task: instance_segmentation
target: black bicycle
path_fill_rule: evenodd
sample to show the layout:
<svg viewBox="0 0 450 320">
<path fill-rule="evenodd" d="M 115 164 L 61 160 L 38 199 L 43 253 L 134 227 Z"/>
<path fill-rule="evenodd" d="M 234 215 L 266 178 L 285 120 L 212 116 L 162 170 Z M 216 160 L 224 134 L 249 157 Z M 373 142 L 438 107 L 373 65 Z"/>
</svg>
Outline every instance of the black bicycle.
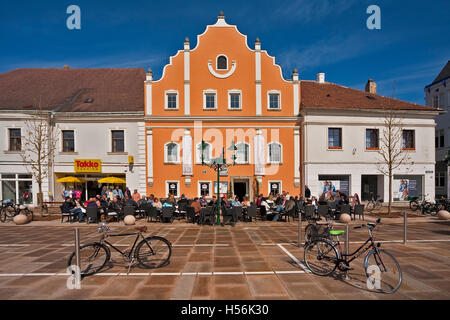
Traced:
<svg viewBox="0 0 450 320">
<path fill-rule="evenodd" d="M 398 290 L 402 282 L 402 272 L 396 259 L 388 252 L 380 248 L 381 244 L 374 241 L 372 232 L 381 219 L 378 219 L 376 223 L 370 223 L 355 227 L 355 229 L 368 227 L 369 237 L 354 253 L 343 254 L 338 235 L 343 235 L 346 231 L 338 230 L 331 230 L 329 234 L 336 237 L 337 241 L 333 241 L 327 238 L 316 238 L 309 243 L 305 248 L 304 253 L 304 260 L 307 266 L 314 274 L 322 276 L 327 276 L 334 272 L 337 268 L 341 271 L 345 272 L 352 270 L 350 263 L 369 250 L 364 259 L 363 265 L 366 275 L 377 290 L 384 293 L 393 293 Z"/>
<path fill-rule="evenodd" d="M 11 220 L 17 215 L 21 213 L 26 215 L 31 222 L 33 219 L 33 211 L 28 208 L 27 206 L 23 205 L 15 204 L 13 201 L 9 200 L 3 200 L 2 202 L 1 200 L 0 215 L 0 220 L 1 222 L 5 222 L 7 220 Z"/>
<path fill-rule="evenodd" d="M 375 198 L 373 194 L 371 194 L 371 198 L 366 205 L 366 210 L 370 212 L 374 210 L 377 210 L 381 208 L 382 207 L 383 199 L 382 200 L 378 194 Z"/>
<path fill-rule="evenodd" d="M 81 245 L 79 250 L 80 260 L 80 276 L 85 277 L 100 272 L 110 260 L 111 254 L 110 247 L 120 253 L 126 262 L 129 262 L 128 272 L 133 262 L 138 261 L 140 267 L 150 269 L 162 267 L 170 263 L 170 259 L 172 250 L 172 245 L 167 239 L 157 236 L 144 237 L 143 233 L 147 231 L 147 226 L 136 227 L 137 232 L 117 234 L 110 234 L 107 232 L 112 231 L 104 222 L 98 229 L 102 234 L 100 241 Z M 136 235 L 136 238 L 131 248 L 122 251 L 105 239 L 109 237 L 114 237 L 129 236 Z M 69 258 L 68 263 L 68 269 L 71 274 L 75 274 L 75 270 L 72 270 L 72 266 L 76 265 L 76 257 L 74 251 Z M 139 238 L 143 239 L 138 243 L 137 242 Z"/>
</svg>

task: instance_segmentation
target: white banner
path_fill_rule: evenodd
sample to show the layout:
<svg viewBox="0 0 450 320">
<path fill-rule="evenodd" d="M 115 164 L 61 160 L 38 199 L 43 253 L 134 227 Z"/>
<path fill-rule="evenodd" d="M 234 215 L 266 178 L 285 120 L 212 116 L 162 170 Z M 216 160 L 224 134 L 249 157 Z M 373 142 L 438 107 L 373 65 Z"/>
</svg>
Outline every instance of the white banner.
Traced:
<svg viewBox="0 0 450 320">
<path fill-rule="evenodd" d="M 260 135 L 256 135 L 254 138 L 254 151 L 255 171 L 255 175 L 264 175 L 265 173 L 265 141 L 264 136 Z"/>
<path fill-rule="evenodd" d="M 193 174 L 192 161 L 192 137 L 189 135 L 184 135 L 182 141 L 182 146 L 183 154 L 182 158 L 183 164 L 183 175 L 191 175 Z"/>
</svg>

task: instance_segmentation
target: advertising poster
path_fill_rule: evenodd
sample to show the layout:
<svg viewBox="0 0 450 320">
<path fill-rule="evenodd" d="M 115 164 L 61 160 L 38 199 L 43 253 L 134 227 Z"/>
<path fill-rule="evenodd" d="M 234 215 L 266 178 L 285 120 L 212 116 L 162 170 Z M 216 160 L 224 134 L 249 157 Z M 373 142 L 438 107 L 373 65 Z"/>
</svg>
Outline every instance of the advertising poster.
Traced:
<svg viewBox="0 0 450 320">
<path fill-rule="evenodd" d="M 227 194 L 228 190 L 228 182 L 220 182 L 219 189 L 219 193 L 221 198 L 222 197 Z M 213 193 L 216 193 L 217 191 L 217 182 L 214 182 L 214 189 Z"/>
<path fill-rule="evenodd" d="M 395 179 L 394 177 L 393 184 L 394 201 L 406 201 L 408 200 L 408 196 L 418 196 L 418 194 L 417 181 L 412 179 Z"/>
</svg>

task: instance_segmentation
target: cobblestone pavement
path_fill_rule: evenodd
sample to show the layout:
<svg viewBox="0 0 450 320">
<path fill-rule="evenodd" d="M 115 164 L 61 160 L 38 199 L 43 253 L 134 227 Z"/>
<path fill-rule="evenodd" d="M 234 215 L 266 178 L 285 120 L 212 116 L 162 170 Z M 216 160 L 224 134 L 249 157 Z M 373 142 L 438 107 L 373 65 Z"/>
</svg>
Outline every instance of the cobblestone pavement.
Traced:
<svg viewBox="0 0 450 320">
<path fill-rule="evenodd" d="M 120 256 L 112 255 L 114 263 L 99 274 L 83 279 L 79 290 L 70 290 L 65 286 L 69 275 L 65 275 L 68 256 L 73 251 L 74 227 L 80 227 L 82 244 L 99 239 L 95 225 L 61 223 L 33 224 L 22 226 L 7 224 L 0 225 L 0 299 L 244 299 L 450 299 L 450 222 L 430 218 L 411 220 L 408 226 L 408 242 L 406 246 L 402 243 L 403 225 L 399 223 L 389 223 L 388 219 L 377 227 L 375 239 L 382 242 L 382 247 L 392 253 L 399 261 L 404 277 L 403 286 L 394 294 L 387 295 L 367 290 L 362 269 L 362 256 L 354 261 L 355 270 L 351 271 L 347 280 L 336 277 L 319 277 L 307 272 L 303 264 L 303 248 L 297 248 L 297 222 L 259 222 L 239 223 L 234 227 L 200 226 L 182 223 L 166 224 L 137 222 L 148 226 L 149 234 L 162 235 L 173 243 L 171 263 L 163 268 L 150 270 L 133 267 L 127 276 L 127 264 Z M 366 229 L 350 230 L 350 249 L 356 249 L 367 236 Z M 113 239 L 113 243 L 125 247 L 134 241 L 134 236 Z M 111 223 L 110 227 L 118 231 L 133 231 L 133 227 Z M 361 224 L 357 221 L 351 224 Z"/>
</svg>

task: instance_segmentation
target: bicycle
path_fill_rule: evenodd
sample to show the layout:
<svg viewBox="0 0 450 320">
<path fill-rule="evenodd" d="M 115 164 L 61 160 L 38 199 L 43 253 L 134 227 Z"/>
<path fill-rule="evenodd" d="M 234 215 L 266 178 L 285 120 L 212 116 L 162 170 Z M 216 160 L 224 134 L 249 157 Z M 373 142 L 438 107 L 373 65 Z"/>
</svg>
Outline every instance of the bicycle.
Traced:
<svg viewBox="0 0 450 320">
<path fill-rule="evenodd" d="M 19 205 L 10 200 L 3 200 L 1 203 L 0 221 L 5 222 L 8 218 L 8 220 L 12 220 L 15 216 L 21 213 L 25 214 L 28 218 L 28 219 L 32 221 L 33 219 L 33 212 L 29 208 L 24 205 Z"/>
<path fill-rule="evenodd" d="M 110 260 L 111 254 L 109 247 L 120 253 L 126 262 L 129 262 L 128 273 L 132 264 L 136 259 L 142 268 L 151 269 L 162 267 L 170 263 L 170 259 L 172 250 L 172 244 L 165 238 L 157 236 L 144 237 L 143 233 L 147 231 L 147 226 L 136 227 L 137 232 L 116 234 L 110 234 L 107 232 L 112 231 L 103 221 L 98 230 L 102 235 L 99 241 L 82 245 L 79 250 L 80 260 L 80 276 L 85 277 L 100 272 Z M 131 248 L 122 251 L 105 239 L 112 237 L 131 236 L 129 235 L 136 235 L 136 238 Z M 75 270 L 72 270 L 72 266 L 76 264 L 76 257 L 74 251 L 68 259 L 68 269 L 70 274 L 75 274 Z M 143 239 L 135 246 L 139 238 Z"/>
<path fill-rule="evenodd" d="M 371 198 L 366 205 L 366 210 L 370 212 L 374 210 L 375 209 L 380 209 L 382 205 L 383 201 L 378 194 L 375 199 L 372 193 L 371 195 Z"/>
<path fill-rule="evenodd" d="M 381 243 L 375 244 L 372 232 L 377 225 L 382 220 L 378 219 L 375 223 L 368 223 L 353 228 L 356 229 L 368 227 L 369 238 L 357 249 L 352 253 L 343 254 L 339 240 L 339 236 L 346 232 L 342 230 L 332 230 L 328 232 L 332 236 L 336 236 L 337 241 L 333 241 L 327 238 L 316 238 L 305 247 L 304 254 L 304 260 L 307 266 L 312 273 L 320 276 L 327 276 L 334 272 L 337 268 L 341 271 L 346 272 L 353 269 L 349 266 L 351 262 L 369 250 L 364 259 L 363 264 L 366 275 L 372 284 L 376 283 L 379 279 L 379 285 L 376 289 L 384 293 L 393 293 L 398 290 L 402 282 L 402 272 L 396 259 L 387 250 L 379 249 Z M 377 274 L 377 270 L 374 266 L 378 268 L 381 274 Z"/>
</svg>

